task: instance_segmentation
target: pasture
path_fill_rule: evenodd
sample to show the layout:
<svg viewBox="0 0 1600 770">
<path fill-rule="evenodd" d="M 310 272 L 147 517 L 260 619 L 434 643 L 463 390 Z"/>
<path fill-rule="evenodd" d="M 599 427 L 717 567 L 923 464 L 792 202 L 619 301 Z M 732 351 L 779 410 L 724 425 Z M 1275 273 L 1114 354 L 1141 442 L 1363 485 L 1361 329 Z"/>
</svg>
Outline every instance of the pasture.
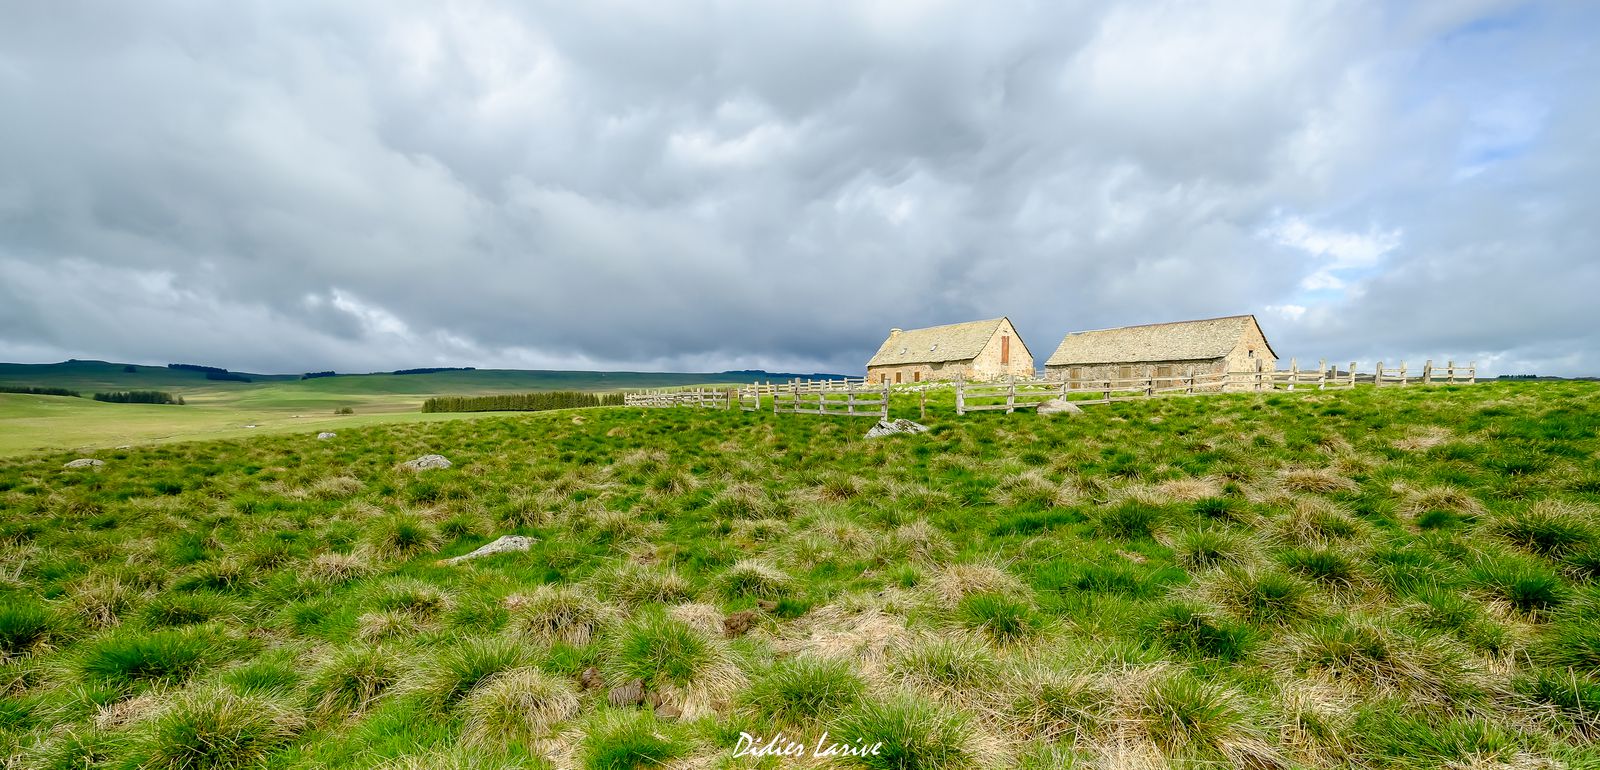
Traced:
<svg viewBox="0 0 1600 770">
<path fill-rule="evenodd" d="M 0 456 L 52 450 L 111 448 L 124 445 L 204 439 L 234 438 L 263 433 L 334 430 L 365 425 L 457 419 L 461 416 L 420 414 L 424 401 L 431 396 L 502 394 L 567 390 L 599 392 L 630 388 L 674 387 L 751 381 L 751 377 L 734 374 L 701 374 L 511 370 L 448 371 L 424 374 L 360 374 L 302 380 L 298 375 L 243 374 L 250 382 L 207 380 L 203 372 L 142 366 L 126 371 L 128 365 L 94 360 L 43 365 L 0 364 L 0 385 L 57 387 L 80 391 L 83 398 L 0 393 Z M 163 390 L 186 399 L 184 406 L 97 403 L 89 397 L 96 391 Z M 355 415 L 334 414 L 345 407 Z"/>
<path fill-rule="evenodd" d="M 868 421 L 732 410 L 605 408 L 411 424 L 343 425 L 333 441 L 298 432 L 93 452 L 102 468 L 63 469 L 72 452 L 0 459 L 0 756 L 20 768 L 226 768 L 795 767 L 1519 767 L 1594 766 L 1600 705 L 1600 387 L 1592 383 L 1491 383 L 1458 387 L 1219 395 L 1109 403 L 1078 417 L 991 413 L 954 417 L 953 402 L 930 404 L 927 434 L 863 440 Z M 883 747 L 867 757 L 734 759 L 740 733 Z M 442 566 L 505 533 L 532 537 L 531 550 Z M 433 452 L 453 467 L 412 473 L 397 464 Z M 916 418 L 916 396 L 895 394 L 892 416 Z"/>
</svg>

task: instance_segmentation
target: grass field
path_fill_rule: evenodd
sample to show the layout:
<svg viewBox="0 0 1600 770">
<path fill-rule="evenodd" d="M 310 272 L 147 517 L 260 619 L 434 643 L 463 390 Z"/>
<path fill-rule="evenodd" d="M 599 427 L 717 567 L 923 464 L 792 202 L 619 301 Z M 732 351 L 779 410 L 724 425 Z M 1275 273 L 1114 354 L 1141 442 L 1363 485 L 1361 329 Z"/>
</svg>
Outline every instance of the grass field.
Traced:
<svg viewBox="0 0 1600 770">
<path fill-rule="evenodd" d="M 1600 763 L 1600 386 L 1586 382 L 1166 398 L 1096 407 L 1076 418 L 991 413 L 958 419 L 934 402 L 928 434 L 864 441 L 868 421 L 721 411 L 600 409 L 342 429 L 331 442 L 301 433 L 95 452 L 104 468 L 65 470 L 66 452 L 0 460 L 0 755 L 19 768 L 690 767 L 1592 767 Z M 814 744 L 826 730 L 831 743 L 882 748 L 869 757 L 733 759 L 740 732 Z M 533 537 L 532 549 L 452 566 L 437 564 L 507 533 Z M 454 467 L 409 473 L 396 464 L 428 452 L 447 455 Z"/>
<path fill-rule="evenodd" d="M 202 372 L 138 366 L 128 373 L 124 364 L 93 361 L 79 361 L 49 365 L 0 364 L 0 385 L 56 387 L 81 391 L 83 398 L 0 394 L 0 457 L 56 449 L 94 449 L 155 442 L 237 437 L 257 433 L 335 429 L 369 424 L 451 419 L 450 415 L 419 415 L 422 401 L 435 395 L 473 395 L 561 390 L 600 391 L 703 385 L 753 381 L 750 376 L 723 374 L 501 370 L 454 371 L 414 375 L 364 374 L 301 380 L 298 375 L 245 374 L 252 383 L 207 380 Z M 163 390 L 185 398 L 185 406 L 94 403 L 92 393 L 127 390 Z M 356 412 L 354 416 L 333 414 L 346 406 Z"/>
</svg>

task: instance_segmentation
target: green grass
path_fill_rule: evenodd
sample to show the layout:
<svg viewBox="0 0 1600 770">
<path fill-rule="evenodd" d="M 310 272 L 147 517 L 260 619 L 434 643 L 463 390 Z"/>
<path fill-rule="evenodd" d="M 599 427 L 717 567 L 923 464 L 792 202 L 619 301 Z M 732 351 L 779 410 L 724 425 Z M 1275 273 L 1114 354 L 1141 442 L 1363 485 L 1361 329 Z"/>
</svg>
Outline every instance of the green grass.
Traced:
<svg viewBox="0 0 1600 770">
<path fill-rule="evenodd" d="M 318 442 L 313 428 L 218 441 L 159 443 L 97 451 L 101 469 L 63 469 L 72 452 L 0 457 L 0 762 L 9 767 L 267 767 L 302 768 L 784 766 L 784 761 L 731 758 L 740 733 L 883 747 L 879 755 L 836 757 L 835 766 L 902 768 L 1106 766 L 1281 767 L 1596 766 L 1600 731 L 1600 387 L 1584 383 L 1491 383 L 1478 386 L 1209 396 L 1092 406 L 1075 419 L 987 413 L 956 419 L 949 392 L 930 391 L 928 434 L 865 441 L 866 421 L 709 410 L 595 410 L 374 425 L 331 414 L 344 377 L 223 384 L 153 369 L 146 387 L 184 393 L 189 407 L 81 403 L 92 409 L 196 411 L 295 395 L 323 405 L 339 439 Z M 531 549 L 454 565 L 439 564 L 508 533 L 531 537 Z M 115 372 L 82 371 L 73 387 L 130 389 Z M 428 452 L 447 455 L 453 467 L 411 473 L 396 465 Z M 426 385 L 372 377 L 375 400 Z M 895 416 L 914 416 L 916 397 L 899 394 Z"/>
<path fill-rule="evenodd" d="M 377 424 L 428 422 L 474 417 L 461 414 L 421 414 L 424 400 L 439 395 L 488 395 L 571 390 L 591 392 L 701 386 L 713 387 L 753 381 L 749 375 L 723 374 L 507 370 L 452 371 L 413 375 L 353 374 L 302 380 L 299 375 L 246 374 L 250 383 L 207 380 L 202 372 L 139 365 L 127 373 L 124 365 L 91 360 L 51 364 L 0 364 L 0 385 L 59 388 L 80 391 L 84 398 L 0 393 L 0 456 L 61 449 L 96 450 L 128 444 L 245 437 L 267 433 L 336 431 Z M 162 389 L 185 399 L 185 406 L 99 403 L 87 397 L 94 392 Z"/>
</svg>

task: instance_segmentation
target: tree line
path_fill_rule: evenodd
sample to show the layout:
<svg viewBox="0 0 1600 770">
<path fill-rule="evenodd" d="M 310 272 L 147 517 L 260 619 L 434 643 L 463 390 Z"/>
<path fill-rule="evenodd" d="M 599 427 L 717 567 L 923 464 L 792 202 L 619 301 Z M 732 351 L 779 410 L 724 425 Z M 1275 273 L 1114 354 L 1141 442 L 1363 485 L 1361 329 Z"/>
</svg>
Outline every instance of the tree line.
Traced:
<svg viewBox="0 0 1600 770">
<path fill-rule="evenodd" d="M 0 385 L 0 393 L 9 393 L 54 396 L 81 397 L 79 392 L 63 388 L 53 387 L 17 386 Z"/>
<path fill-rule="evenodd" d="M 94 393 L 93 400 L 112 403 L 168 404 L 181 405 L 185 403 L 183 398 L 164 391 L 144 390 L 142 391 L 123 391 Z"/>
<path fill-rule="evenodd" d="M 479 396 L 446 396 L 430 398 L 423 403 L 422 412 L 531 411 L 537 411 L 557 409 L 623 405 L 623 393 L 598 394 L 575 391 L 552 391 L 548 392 Z"/>
</svg>

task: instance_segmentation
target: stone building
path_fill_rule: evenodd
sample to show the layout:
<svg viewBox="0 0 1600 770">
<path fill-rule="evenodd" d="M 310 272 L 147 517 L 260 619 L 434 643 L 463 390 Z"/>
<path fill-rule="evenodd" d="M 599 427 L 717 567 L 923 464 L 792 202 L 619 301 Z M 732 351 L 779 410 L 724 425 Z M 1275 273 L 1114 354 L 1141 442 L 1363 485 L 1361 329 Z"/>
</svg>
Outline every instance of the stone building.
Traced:
<svg viewBox="0 0 1600 770">
<path fill-rule="evenodd" d="M 1053 379 L 1123 379 L 1143 377 L 1150 373 L 1157 377 L 1183 377 L 1192 369 L 1197 374 L 1275 370 L 1277 358 L 1252 314 L 1211 319 L 1154 324 L 1068 333 L 1046 363 L 1047 376 Z"/>
<path fill-rule="evenodd" d="M 893 329 L 867 365 L 868 382 L 908 383 L 929 380 L 951 380 L 961 376 L 973 381 L 996 380 L 1011 374 L 1020 378 L 1032 377 L 1035 371 L 1033 357 L 1007 317 L 909 330 Z"/>
</svg>

